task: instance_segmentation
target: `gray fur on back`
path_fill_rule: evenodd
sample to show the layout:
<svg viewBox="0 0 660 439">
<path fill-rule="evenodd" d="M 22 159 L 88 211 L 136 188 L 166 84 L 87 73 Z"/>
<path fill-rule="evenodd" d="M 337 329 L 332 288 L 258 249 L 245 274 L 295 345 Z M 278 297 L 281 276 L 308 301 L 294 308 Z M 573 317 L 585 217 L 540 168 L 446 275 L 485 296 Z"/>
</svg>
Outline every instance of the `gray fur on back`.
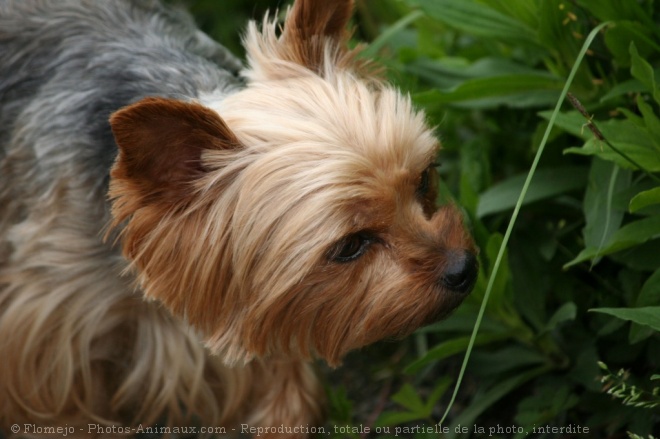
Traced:
<svg viewBox="0 0 660 439">
<path fill-rule="evenodd" d="M 0 168 L 0 192 L 7 189 L 9 167 L 17 174 L 22 167 L 34 188 L 46 189 L 55 175 L 82 171 L 100 187 L 105 187 L 109 168 L 117 153 L 108 122 L 109 115 L 119 108 L 147 96 L 162 96 L 188 100 L 215 90 L 223 94 L 242 87 L 238 75 L 240 64 L 228 51 L 197 29 L 189 16 L 181 11 L 165 7 L 153 0 L 0 0 L 0 160 L 17 155 Z"/>
</svg>

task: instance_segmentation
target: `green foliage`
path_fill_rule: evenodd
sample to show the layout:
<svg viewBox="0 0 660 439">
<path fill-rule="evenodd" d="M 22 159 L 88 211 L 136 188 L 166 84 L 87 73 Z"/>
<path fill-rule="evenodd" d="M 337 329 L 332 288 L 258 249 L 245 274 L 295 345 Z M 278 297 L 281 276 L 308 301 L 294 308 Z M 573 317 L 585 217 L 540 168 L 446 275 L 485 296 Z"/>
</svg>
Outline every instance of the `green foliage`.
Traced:
<svg viewBox="0 0 660 439">
<path fill-rule="evenodd" d="M 589 437 L 609 437 L 630 432 L 630 437 L 652 437 L 660 420 L 657 407 L 637 406 L 642 401 L 657 403 L 657 387 L 626 383 L 647 383 L 660 372 L 660 142 L 660 5 L 652 0 L 365 0 L 357 2 L 355 38 L 371 44 L 364 56 L 379 56 L 395 83 L 408 93 L 437 128 L 444 145 L 440 156 L 442 181 L 465 211 L 480 251 L 481 272 L 474 292 L 450 318 L 423 329 L 405 342 L 409 347 L 401 367 L 376 354 L 368 372 L 378 387 L 394 389 L 384 403 L 374 402 L 375 409 L 365 409 L 357 403 L 371 395 L 351 395 L 351 386 L 330 385 L 332 423 L 377 427 L 436 426 L 446 409 L 491 276 L 496 276 L 459 393 L 444 425 L 452 431 L 443 437 L 480 437 L 456 432 L 456 425 L 517 425 L 529 432 L 537 425 L 589 427 Z M 565 101 L 555 120 L 497 275 L 493 270 L 502 238 L 557 101 L 588 33 L 605 21 L 570 84 L 573 105 Z M 204 14 L 217 4 L 236 7 L 238 18 L 246 14 L 244 1 L 189 0 Z M 227 21 L 217 20 L 210 32 L 217 36 Z M 599 368 L 599 362 L 626 373 L 621 375 Z M 513 432 L 498 437 L 527 437 Z M 207 16 L 219 17 L 220 6 Z M 419 432 L 413 437 L 439 437 Z"/>
<path fill-rule="evenodd" d="M 379 418 L 376 425 L 381 427 L 388 426 L 397 425 L 408 422 L 420 420 L 430 420 L 433 424 L 432 417 L 433 411 L 436 405 L 451 384 L 451 380 L 448 376 L 438 381 L 427 400 L 423 401 L 418 394 L 416 389 L 409 384 L 404 384 L 400 390 L 391 396 L 391 400 L 401 406 L 405 410 L 397 411 L 383 412 Z"/>
<path fill-rule="evenodd" d="M 176 5 L 182 5 L 193 13 L 199 26 L 211 36 L 238 55 L 242 55 L 241 36 L 249 19 L 262 19 L 267 10 L 276 11 L 283 2 L 276 0 L 178 0 L 163 0 Z"/>
<path fill-rule="evenodd" d="M 601 380 L 608 394 L 618 399 L 621 399 L 624 405 L 647 409 L 655 409 L 660 407 L 660 387 L 654 387 L 650 390 L 645 390 L 629 383 L 630 375 L 625 370 L 621 369 L 615 374 L 611 372 L 605 363 L 599 362 L 599 367 L 602 369 L 604 374 Z M 660 379 L 660 375 L 655 375 L 651 377 L 651 381 Z"/>
</svg>

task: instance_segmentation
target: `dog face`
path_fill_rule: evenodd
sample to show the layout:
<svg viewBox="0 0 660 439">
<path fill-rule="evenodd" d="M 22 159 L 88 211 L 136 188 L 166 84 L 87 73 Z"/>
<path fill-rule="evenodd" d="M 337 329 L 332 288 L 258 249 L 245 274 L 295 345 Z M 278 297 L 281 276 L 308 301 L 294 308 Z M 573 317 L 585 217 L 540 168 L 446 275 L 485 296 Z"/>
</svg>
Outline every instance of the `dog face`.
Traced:
<svg viewBox="0 0 660 439">
<path fill-rule="evenodd" d="M 367 65 L 347 48 L 345 28 L 353 2 L 297 1 L 288 13 L 282 35 L 276 36 L 275 22 L 266 21 L 261 30 L 251 23 L 245 41 L 249 63 L 247 88 L 222 99 L 200 96 L 202 104 L 157 98 L 146 99 L 117 112 L 110 120 L 120 151 L 111 175 L 114 226 L 122 225 L 121 237 L 125 256 L 132 261 L 146 297 L 156 299 L 201 332 L 210 348 L 230 363 L 258 356 L 307 358 L 317 355 L 336 365 L 346 352 L 384 338 L 402 336 L 451 312 L 472 288 L 477 270 L 473 246 L 455 206 L 436 207 L 436 175 L 432 164 L 439 145 L 420 113 L 414 111 L 409 99 L 369 74 Z"/>
</svg>

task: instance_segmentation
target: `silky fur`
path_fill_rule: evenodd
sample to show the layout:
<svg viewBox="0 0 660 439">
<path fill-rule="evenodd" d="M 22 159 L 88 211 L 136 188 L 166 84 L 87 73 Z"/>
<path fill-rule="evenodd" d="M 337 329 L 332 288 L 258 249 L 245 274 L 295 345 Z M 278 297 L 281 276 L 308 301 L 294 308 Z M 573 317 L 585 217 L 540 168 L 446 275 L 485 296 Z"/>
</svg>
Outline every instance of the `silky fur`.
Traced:
<svg viewBox="0 0 660 439">
<path fill-rule="evenodd" d="M 206 425 L 294 426 L 319 424 L 323 415 L 323 390 L 310 362 L 317 357 L 337 366 L 346 353 L 383 338 L 401 337 L 453 310 L 464 296 L 447 289 L 441 280 L 454 255 L 475 251 L 457 209 L 449 204 L 436 209 L 434 190 L 419 194 L 421 177 L 440 148 L 422 113 L 413 110 L 411 102 L 372 73 L 373 69 L 348 48 L 346 27 L 352 1 L 298 0 L 288 12 L 282 33 L 278 35 L 276 21 L 267 17 L 261 26 L 250 22 L 245 38 L 248 66 L 241 74 L 248 86 L 230 78 L 234 64 L 227 54 L 194 31 L 185 47 L 201 55 L 199 69 L 210 69 L 206 77 L 225 77 L 224 83 L 209 87 L 203 78 L 189 90 L 154 92 L 152 83 L 127 98 L 126 105 L 109 119 L 117 146 L 109 181 L 86 168 L 90 162 L 75 158 L 96 140 L 92 132 L 77 145 L 49 145 L 49 149 L 64 148 L 54 166 L 44 169 L 39 147 L 26 133 L 38 130 L 37 101 L 11 107 L 12 120 L 0 152 L 0 356 L 5 359 L 0 374 L 0 427 L 36 421 L 39 425 L 133 424 L 163 422 L 178 426 L 195 419 Z M 364 255 L 352 262 L 338 262 L 333 259 L 348 236 L 368 232 L 372 240 Z M 0 0 L 0 20 L 26 10 L 55 9 L 56 2 L 29 0 L 26 5 Z M 146 0 L 144 10 L 163 15 L 172 14 Z M 0 29 L 0 47 L 12 37 Z M 10 81 L 0 91 L 11 99 Z M 207 59 L 220 66 L 215 74 Z"/>
</svg>

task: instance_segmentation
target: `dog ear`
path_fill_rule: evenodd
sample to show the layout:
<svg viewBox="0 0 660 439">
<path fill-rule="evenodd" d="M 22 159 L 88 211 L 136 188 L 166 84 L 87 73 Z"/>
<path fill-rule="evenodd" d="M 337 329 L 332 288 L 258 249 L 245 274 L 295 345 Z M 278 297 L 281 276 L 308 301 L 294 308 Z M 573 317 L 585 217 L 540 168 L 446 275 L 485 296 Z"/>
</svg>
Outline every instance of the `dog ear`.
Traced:
<svg viewBox="0 0 660 439">
<path fill-rule="evenodd" d="M 362 46 L 349 49 L 348 44 L 350 33 L 346 28 L 353 9 L 353 0 L 296 0 L 293 6 L 288 10 L 281 35 L 277 33 L 277 20 L 269 20 L 268 15 L 260 30 L 254 22 L 250 22 L 244 41 L 249 67 L 244 74 L 250 81 L 277 80 L 299 76 L 301 72 L 297 66 L 302 66 L 322 77 L 336 70 L 351 70 L 364 77 L 374 76 L 369 60 L 357 58 Z"/>
<path fill-rule="evenodd" d="M 336 45 L 336 56 L 347 52 L 347 42 L 349 34 L 346 27 L 351 16 L 353 7 L 353 0 L 296 0 L 292 8 L 287 15 L 282 36 L 282 44 L 286 46 L 294 61 L 318 72 L 323 66 L 327 40 L 329 40 Z"/>
<path fill-rule="evenodd" d="M 163 98 L 146 98 L 134 104 L 119 110 L 111 116 L 110 122 L 119 150 L 119 154 L 112 170 L 111 196 L 132 194 L 141 197 L 143 201 L 157 199 L 171 203 L 182 200 L 189 196 L 190 183 L 197 180 L 205 172 L 201 158 L 203 150 L 220 150 L 240 147 L 238 139 L 216 112 L 199 104 Z"/>
<path fill-rule="evenodd" d="M 323 0 L 297 0 L 288 15 L 285 25 L 285 31 L 291 39 L 295 40 L 301 44 L 312 41 L 316 38 L 330 38 L 336 41 L 344 41 L 348 35 L 346 27 L 351 16 L 353 5 L 353 0 L 335 0 L 331 1 Z"/>
</svg>

